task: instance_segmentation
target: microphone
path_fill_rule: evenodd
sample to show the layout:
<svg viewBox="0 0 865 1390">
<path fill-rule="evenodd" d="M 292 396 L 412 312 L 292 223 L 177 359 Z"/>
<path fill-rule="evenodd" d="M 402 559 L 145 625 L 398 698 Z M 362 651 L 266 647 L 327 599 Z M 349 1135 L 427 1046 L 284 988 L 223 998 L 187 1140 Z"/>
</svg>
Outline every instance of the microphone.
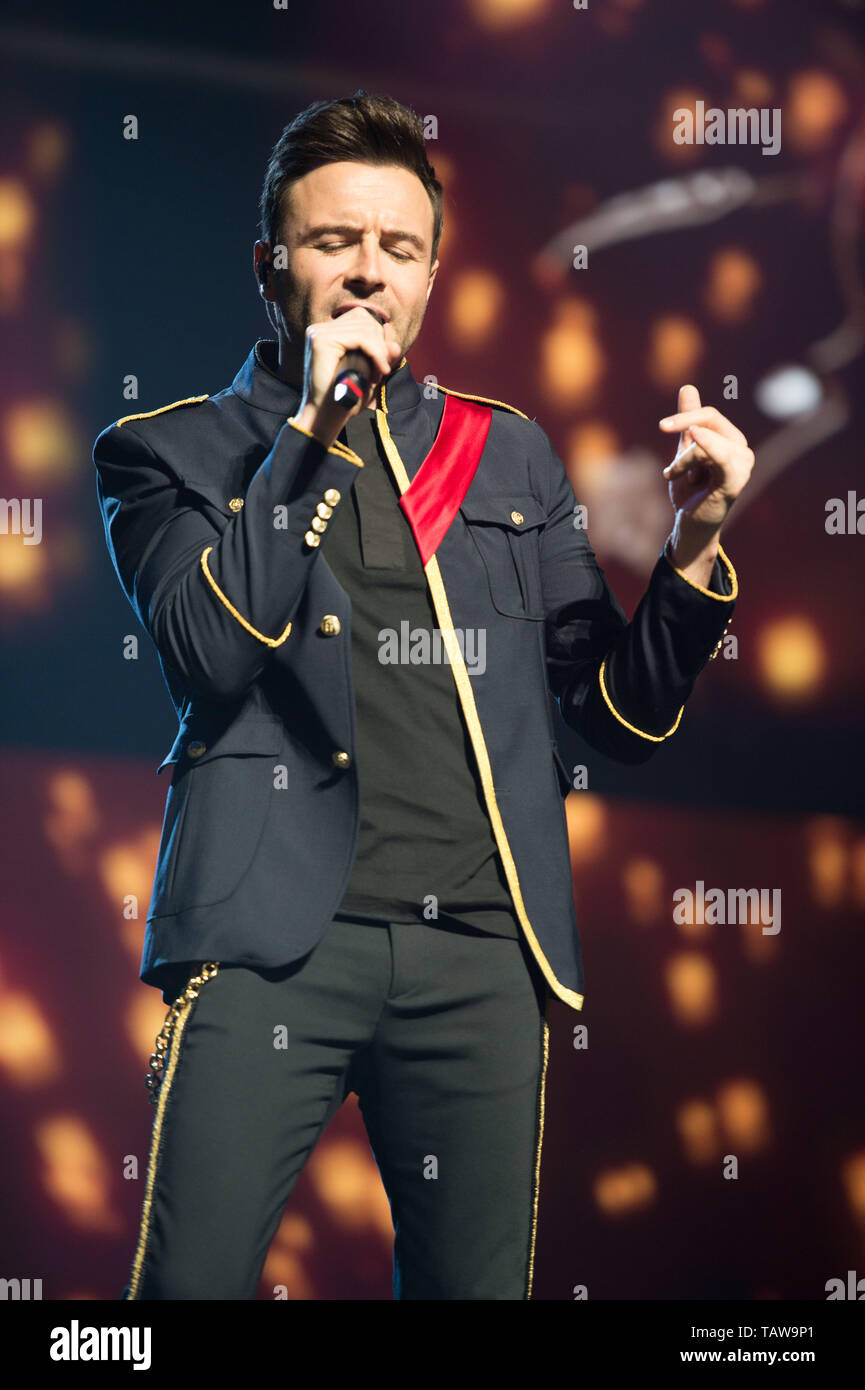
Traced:
<svg viewBox="0 0 865 1390">
<path fill-rule="evenodd" d="M 332 400 L 334 404 L 348 411 L 364 399 L 368 390 L 371 367 L 370 360 L 366 354 L 358 350 L 352 350 L 344 355 L 342 368 L 336 378 L 332 391 Z"/>
<path fill-rule="evenodd" d="M 373 367 L 369 357 L 362 351 L 356 349 L 346 352 L 342 360 L 343 365 L 335 380 L 332 390 L 331 399 L 334 404 L 348 411 L 364 399 L 368 390 Z M 374 311 L 363 304 L 363 307 L 378 323 L 382 322 Z"/>
</svg>

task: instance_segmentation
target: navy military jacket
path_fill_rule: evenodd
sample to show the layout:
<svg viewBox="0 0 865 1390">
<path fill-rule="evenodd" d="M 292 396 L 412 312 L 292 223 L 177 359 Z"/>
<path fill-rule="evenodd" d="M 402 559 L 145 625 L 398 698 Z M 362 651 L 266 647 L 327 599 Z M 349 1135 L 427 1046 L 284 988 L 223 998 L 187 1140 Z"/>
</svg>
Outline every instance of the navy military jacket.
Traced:
<svg viewBox="0 0 865 1390">
<path fill-rule="evenodd" d="M 327 565 L 327 516 L 344 503 L 363 460 L 338 440 L 329 449 L 291 421 L 301 395 L 266 366 L 258 342 L 229 388 L 117 421 L 100 434 L 94 446 L 98 496 L 109 552 L 126 595 L 154 644 L 180 725 L 173 746 L 157 770 L 171 769 L 139 978 L 162 988 L 168 965 L 212 959 L 266 968 L 288 964 L 316 946 L 340 904 L 351 872 L 358 834 L 358 792 L 351 657 L 351 600 Z M 739 591 L 735 573 L 722 549 L 708 589 L 690 582 L 662 552 L 630 624 L 612 593 L 579 521 L 574 490 L 543 429 L 510 405 L 486 401 L 493 415 L 480 460 L 459 509 L 425 568 L 431 599 L 447 651 L 468 628 L 485 632 L 485 665 L 470 673 L 457 651 L 450 663 L 485 803 L 521 929 L 553 994 L 581 1010 L 584 984 L 563 799 L 572 782 L 554 741 L 550 691 L 565 721 L 603 754 L 626 763 L 643 764 L 676 729 L 698 673 L 718 648 Z M 434 443 L 448 390 L 418 387 L 405 357 L 379 389 L 375 422 L 402 495 Z"/>
</svg>

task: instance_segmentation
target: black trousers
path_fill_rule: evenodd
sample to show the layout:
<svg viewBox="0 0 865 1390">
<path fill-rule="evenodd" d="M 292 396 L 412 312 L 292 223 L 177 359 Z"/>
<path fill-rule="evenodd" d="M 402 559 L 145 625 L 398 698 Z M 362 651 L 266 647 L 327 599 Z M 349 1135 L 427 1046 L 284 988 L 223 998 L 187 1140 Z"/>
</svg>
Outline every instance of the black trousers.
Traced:
<svg viewBox="0 0 865 1390">
<path fill-rule="evenodd" d="M 300 1172 L 323 1130 L 350 1091 L 355 1093 L 388 1198 L 394 1227 L 393 1293 L 396 1299 L 526 1299 L 531 1298 L 548 1050 L 548 988 L 526 943 L 461 926 L 334 919 L 313 951 L 285 968 L 267 970 L 217 963 L 216 972 L 178 1000 L 167 1024 L 138 1243 L 123 1300 L 253 1299 L 274 1233 Z M 201 963 L 189 963 L 189 974 L 201 973 Z"/>
</svg>

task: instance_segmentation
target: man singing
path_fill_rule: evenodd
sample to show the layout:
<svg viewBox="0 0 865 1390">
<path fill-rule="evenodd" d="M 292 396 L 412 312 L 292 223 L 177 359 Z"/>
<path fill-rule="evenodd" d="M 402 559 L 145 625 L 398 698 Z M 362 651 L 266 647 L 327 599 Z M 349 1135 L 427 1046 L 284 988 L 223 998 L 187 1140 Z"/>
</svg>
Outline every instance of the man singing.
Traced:
<svg viewBox="0 0 865 1390">
<path fill-rule="evenodd" d="M 276 338 L 257 342 L 229 388 L 116 421 L 94 445 L 98 497 L 110 553 L 125 593 L 155 645 L 180 727 L 161 769 L 172 767 L 140 975 L 173 1002 L 147 1077 L 156 1108 L 139 1236 L 124 1299 L 252 1299 L 285 1204 L 318 1137 L 349 1092 L 355 1092 L 392 1211 L 395 1299 L 529 1299 L 532 1291 L 551 995 L 581 1010 L 583 981 L 563 800 L 571 781 L 555 746 L 549 691 L 566 722 L 606 756 L 638 765 L 675 732 L 695 682 L 726 630 L 739 586 L 718 534 L 754 463 L 744 435 L 686 385 L 663 429 L 680 435 L 680 454 L 666 470 L 675 522 L 629 624 L 576 520 L 576 496 L 544 430 L 512 406 L 415 380 L 406 357 L 419 335 L 438 268 L 443 202 L 416 114 L 390 98 L 360 94 L 311 105 L 282 132 L 267 169 L 253 266 Z M 355 391 L 339 382 L 353 364 Z"/>
</svg>

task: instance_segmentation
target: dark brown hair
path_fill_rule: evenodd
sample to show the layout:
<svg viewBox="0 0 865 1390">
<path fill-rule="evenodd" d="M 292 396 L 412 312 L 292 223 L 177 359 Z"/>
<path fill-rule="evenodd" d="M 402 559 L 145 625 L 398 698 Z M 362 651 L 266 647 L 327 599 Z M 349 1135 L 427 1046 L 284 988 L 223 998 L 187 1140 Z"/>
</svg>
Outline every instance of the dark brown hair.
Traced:
<svg viewBox="0 0 865 1390">
<path fill-rule="evenodd" d="M 402 167 L 417 175 L 429 195 L 434 215 L 433 241 L 430 264 L 434 263 L 443 227 L 442 188 L 427 157 L 421 120 L 417 113 L 388 96 L 369 94 L 360 89 L 351 97 L 312 103 L 286 126 L 271 153 L 260 201 L 261 237 L 273 246 L 281 225 L 285 189 L 306 173 L 324 164 L 346 160 Z"/>
</svg>

